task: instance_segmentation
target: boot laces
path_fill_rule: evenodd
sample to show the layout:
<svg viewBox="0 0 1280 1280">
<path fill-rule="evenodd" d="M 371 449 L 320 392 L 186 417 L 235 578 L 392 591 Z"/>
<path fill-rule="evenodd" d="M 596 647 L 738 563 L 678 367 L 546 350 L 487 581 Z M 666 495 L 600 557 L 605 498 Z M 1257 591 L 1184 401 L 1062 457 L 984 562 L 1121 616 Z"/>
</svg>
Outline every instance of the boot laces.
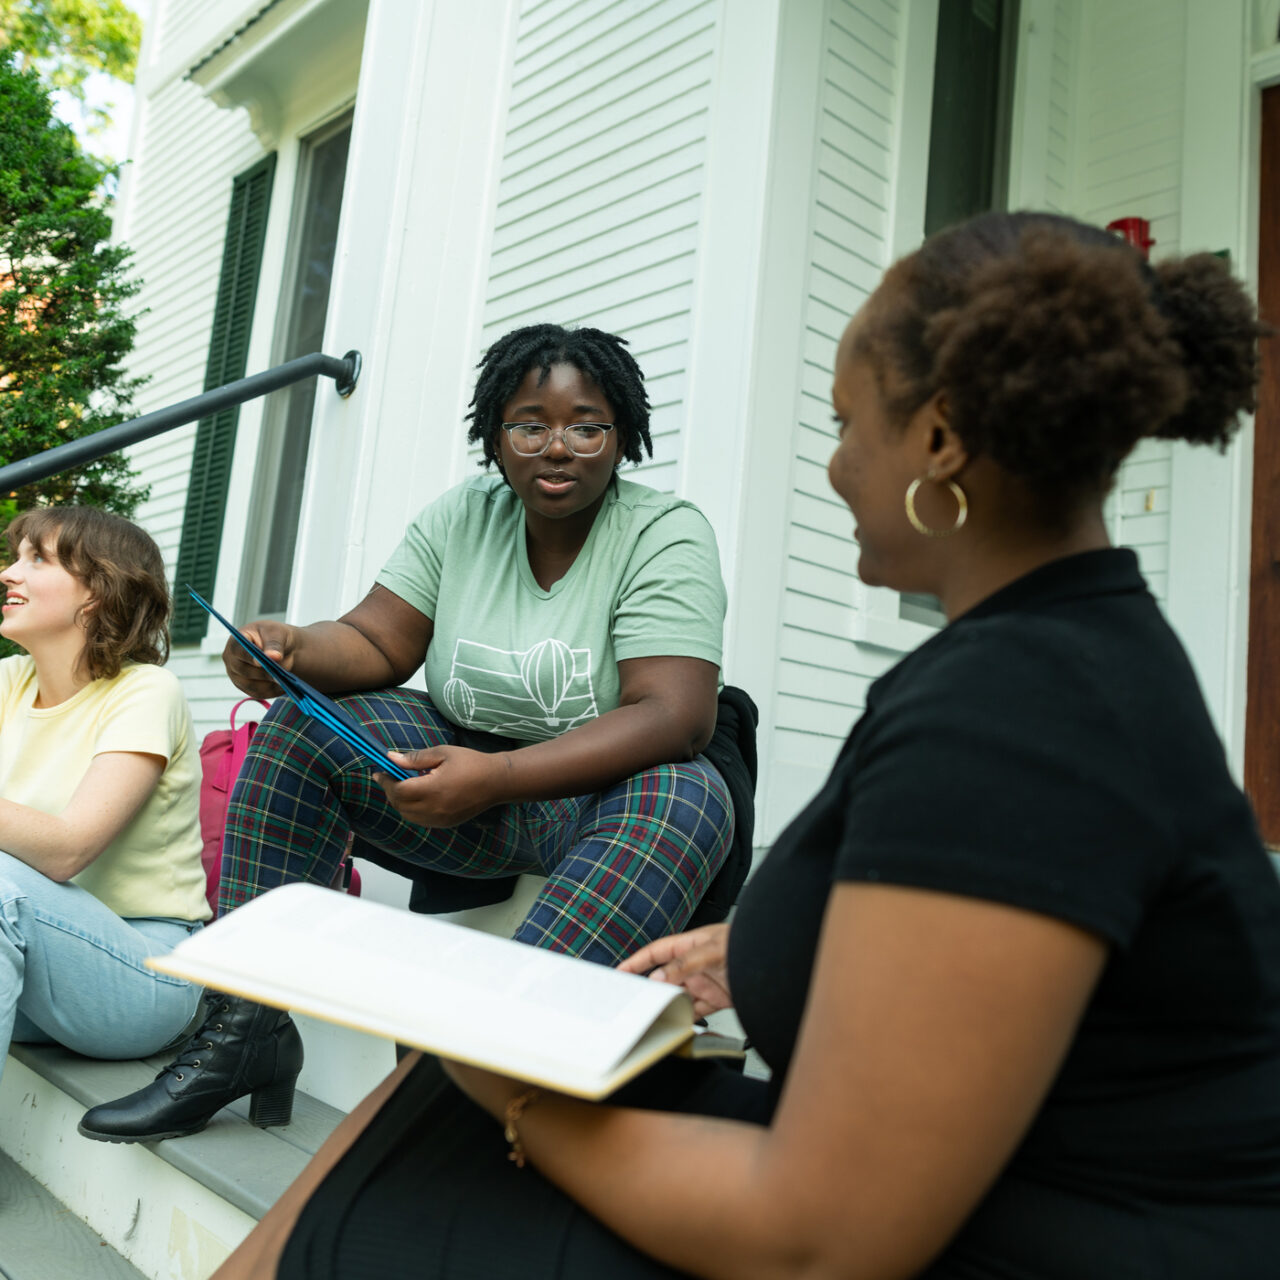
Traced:
<svg viewBox="0 0 1280 1280">
<path fill-rule="evenodd" d="M 195 1055 L 203 1051 L 212 1051 L 214 1047 L 212 1040 L 206 1038 L 210 1031 L 219 1032 L 223 1031 L 223 1022 L 214 1020 L 219 1018 L 229 1010 L 230 1006 L 220 1000 L 210 1011 L 198 1029 L 181 1048 L 177 1056 L 157 1073 L 156 1080 L 172 1073 L 180 1083 L 186 1078 L 181 1068 L 198 1069 L 201 1065 L 201 1059 Z"/>
</svg>

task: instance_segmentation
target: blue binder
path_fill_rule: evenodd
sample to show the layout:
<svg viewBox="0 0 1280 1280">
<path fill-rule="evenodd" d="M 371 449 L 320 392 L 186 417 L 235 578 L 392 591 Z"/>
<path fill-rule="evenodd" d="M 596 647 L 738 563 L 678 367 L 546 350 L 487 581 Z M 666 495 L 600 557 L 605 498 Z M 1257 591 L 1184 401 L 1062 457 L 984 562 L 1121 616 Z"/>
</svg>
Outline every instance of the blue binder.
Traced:
<svg viewBox="0 0 1280 1280">
<path fill-rule="evenodd" d="M 188 584 L 186 588 L 194 601 L 225 627 L 238 644 L 270 675 L 288 698 L 303 712 L 335 733 L 378 770 L 402 781 L 417 775 L 390 760 L 385 754 L 388 748 L 380 742 L 362 725 L 337 704 L 271 658 L 215 609 Z"/>
</svg>

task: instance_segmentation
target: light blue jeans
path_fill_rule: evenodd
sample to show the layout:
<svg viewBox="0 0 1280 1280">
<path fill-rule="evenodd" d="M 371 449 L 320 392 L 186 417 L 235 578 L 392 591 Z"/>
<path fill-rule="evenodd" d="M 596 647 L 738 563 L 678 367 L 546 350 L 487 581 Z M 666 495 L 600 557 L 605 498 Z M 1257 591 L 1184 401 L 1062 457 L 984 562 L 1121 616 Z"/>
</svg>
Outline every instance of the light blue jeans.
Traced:
<svg viewBox="0 0 1280 1280">
<path fill-rule="evenodd" d="M 148 970 L 143 962 L 146 957 L 167 952 L 201 925 L 196 923 L 156 918 L 122 919 L 86 890 L 69 883 L 57 883 L 7 853 L 0 852 L 0 1073 L 11 1042 L 55 1042 L 87 1056 L 122 1060 L 153 1054 L 177 1038 L 195 1014 L 202 990 L 187 982 Z"/>
</svg>

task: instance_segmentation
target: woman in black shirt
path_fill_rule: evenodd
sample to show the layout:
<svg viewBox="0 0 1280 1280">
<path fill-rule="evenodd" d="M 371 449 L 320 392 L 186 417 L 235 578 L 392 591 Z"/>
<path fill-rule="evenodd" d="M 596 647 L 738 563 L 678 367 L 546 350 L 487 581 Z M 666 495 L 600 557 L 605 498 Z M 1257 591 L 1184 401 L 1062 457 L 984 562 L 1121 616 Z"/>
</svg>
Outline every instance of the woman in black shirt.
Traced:
<svg viewBox="0 0 1280 1280">
<path fill-rule="evenodd" d="M 744 895 L 731 937 L 722 925 L 649 945 L 624 967 L 688 985 L 705 1012 L 731 999 L 774 1074 L 770 1086 L 669 1063 L 605 1106 L 586 1105 L 453 1063 L 447 1073 L 483 1109 L 467 1108 L 433 1062 L 411 1064 L 366 1107 L 223 1275 L 273 1275 L 273 1248 L 288 1236 L 278 1275 L 847 1277 L 851 1280 L 1274 1277 L 1280 1257 L 1280 886 L 1229 771 L 1186 657 L 1140 578 L 1132 552 L 1110 549 L 1101 504 L 1123 458 L 1145 436 L 1224 444 L 1253 400 L 1258 326 L 1250 303 L 1219 261 L 1205 254 L 1149 268 L 1130 248 L 1096 229 L 1046 214 L 990 215 L 938 235 L 896 266 L 847 328 L 838 353 L 833 399 L 840 434 L 829 477 L 855 517 L 863 581 L 938 596 L 951 624 L 877 683 L 824 788 L 779 840 Z M 482 1113 L 502 1119 L 532 1169 L 503 1162 L 503 1134 Z M 324 1166 L 351 1147 L 312 1197 Z"/>
</svg>

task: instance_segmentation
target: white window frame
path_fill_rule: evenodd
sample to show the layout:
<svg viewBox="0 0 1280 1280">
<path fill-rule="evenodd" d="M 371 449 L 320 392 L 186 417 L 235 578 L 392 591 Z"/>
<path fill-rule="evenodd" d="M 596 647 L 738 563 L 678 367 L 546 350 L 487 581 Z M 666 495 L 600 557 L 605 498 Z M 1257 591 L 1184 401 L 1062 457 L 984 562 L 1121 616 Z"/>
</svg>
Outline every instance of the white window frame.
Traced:
<svg viewBox="0 0 1280 1280">
<path fill-rule="evenodd" d="M 278 500 L 282 442 L 278 437 L 282 431 L 288 388 L 263 399 L 253 454 L 253 467 L 249 501 L 244 520 L 245 534 L 237 580 L 237 617 L 284 619 L 287 609 L 264 612 L 258 608 L 264 582 L 269 537 Z M 303 227 L 308 211 L 307 196 L 311 180 L 310 151 L 321 144 L 352 122 L 354 106 L 353 99 L 329 113 L 312 128 L 301 130 L 292 142 L 290 210 L 279 274 L 280 286 L 275 295 L 271 366 L 284 361 L 293 315 L 292 305 Z M 317 390 L 318 396 L 331 386 L 329 380 L 321 378 Z M 243 443 L 237 439 L 237 461 Z"/>
<path fill-rule="evenodd" d="M 889 588 L 871 587 L 857 581 L 855 585 L 854 613 L 852 627 L 852 638 L 859 643 L 899 653 L 909 652 L 939 632 L 940 628 L 902 617 L 900 613 L 900 593 Z"/>
</svg>

